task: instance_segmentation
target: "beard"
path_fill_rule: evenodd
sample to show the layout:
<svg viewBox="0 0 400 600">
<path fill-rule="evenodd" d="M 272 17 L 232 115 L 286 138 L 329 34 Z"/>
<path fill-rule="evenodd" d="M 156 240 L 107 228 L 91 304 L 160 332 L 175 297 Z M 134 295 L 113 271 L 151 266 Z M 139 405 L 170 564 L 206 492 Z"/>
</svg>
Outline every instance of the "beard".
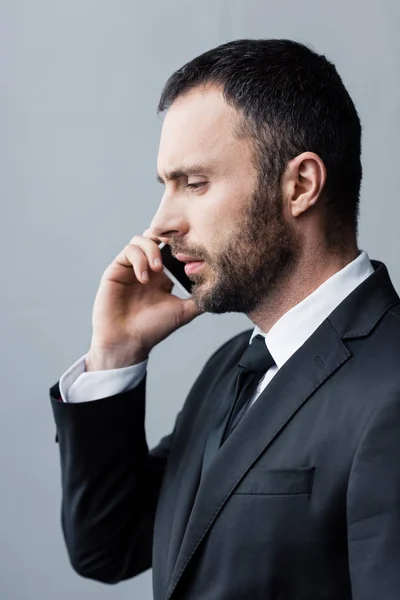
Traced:
<svg viewBox="0 0 400 600">
<path fill-rule="evenodd" d="M 295 268 L 300 254 L 300 243 L 295 231 L 284 220 L 282 212 L 282 199 L 280 193 L 269 195 L 263 187 L 259 185 L 251 200 L 236 231 L 231 234 L 228 242 L 215 258 L 204 258 L 206 263 L 200 272 L 189 276 L 194 283 L 191 293 L 196 306 L 199 310 L 217 314 L 236 312 L 247 314 L 253 313 L 268 300 L 276 296 L 285 280 Z M 201 254 L 192 253 L 200 258 Z M 209 268 L 213 271 L 210 277 Z"/>
</svg>

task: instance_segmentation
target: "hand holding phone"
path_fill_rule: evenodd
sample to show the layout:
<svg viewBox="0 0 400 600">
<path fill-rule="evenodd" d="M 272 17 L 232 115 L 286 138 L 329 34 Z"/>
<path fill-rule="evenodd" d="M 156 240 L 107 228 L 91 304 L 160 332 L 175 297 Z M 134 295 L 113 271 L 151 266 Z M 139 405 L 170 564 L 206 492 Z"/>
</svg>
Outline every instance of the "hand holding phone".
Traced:
<svg viewBox="0 0 400 600">
<path fill-rule="evenodd" d="M 184 265 L 172 256 L 169 246 L 163 244 L 147 230 L 140 236 L 134 236 L 103 273 L 94 304 L 92 316 L 92 325 L 93 329 L 91 345 L 86 360 L 87 370 L 113 369 L 139 363 L 146 359 L 152 348 L 178 328 L 188 323 L 204 311 L 199 311 L 190 295 L 191 282 L 184 271 Z M 187 299 L 182 299 L 171 293 L 174 282 L 182 290 Z M 155 259 L 159 259 L 159 264 L 154 263 Z"/>
</svg>

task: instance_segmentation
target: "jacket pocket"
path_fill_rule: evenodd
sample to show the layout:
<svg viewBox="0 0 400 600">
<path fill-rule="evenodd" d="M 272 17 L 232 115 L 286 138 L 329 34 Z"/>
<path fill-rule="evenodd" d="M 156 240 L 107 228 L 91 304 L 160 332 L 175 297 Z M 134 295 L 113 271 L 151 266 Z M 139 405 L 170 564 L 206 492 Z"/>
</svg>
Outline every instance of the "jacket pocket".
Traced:
<svg viewBox="0 0 400 600">
<path fill-rule="evenodd" d="M 262 470 L 264 469 L 250 469 L 242 480 L 235 489 L 234 494 L 274 495 L 288 495 L 311 494 L 315 467 L 310 468 L 296 469 Z"/>
</svg>

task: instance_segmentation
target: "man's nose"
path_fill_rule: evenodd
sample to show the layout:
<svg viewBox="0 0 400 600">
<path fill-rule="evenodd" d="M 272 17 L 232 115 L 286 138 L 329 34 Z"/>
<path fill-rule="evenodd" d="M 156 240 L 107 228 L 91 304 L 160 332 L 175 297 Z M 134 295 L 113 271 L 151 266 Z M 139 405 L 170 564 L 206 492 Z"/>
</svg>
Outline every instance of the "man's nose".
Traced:
<svg viewBox="0 0 400 600">
<path fill-rule="evenodd" d="M 169 238 L 173 236 L 175 237 L 179 237 L 183 235 L 187 232 L 187 224 L 185 219 L 183 213 L 178 210 L 177 207 L 168 206 L 165 204 L 161 203 L 151 222 L 150 227 L 151 232 L 156 236 L 162 239 L 165 243 L 169 243 Z"/>
</svg>

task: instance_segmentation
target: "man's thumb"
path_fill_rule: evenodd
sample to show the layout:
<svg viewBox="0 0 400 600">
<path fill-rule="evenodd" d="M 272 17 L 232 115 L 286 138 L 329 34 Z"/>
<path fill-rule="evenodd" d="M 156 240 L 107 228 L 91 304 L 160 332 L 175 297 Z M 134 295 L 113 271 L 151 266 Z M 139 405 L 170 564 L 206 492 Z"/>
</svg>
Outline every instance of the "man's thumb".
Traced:
<svg viewBox="0 0 400 600">
<path fill-rule="evenodd" d="M 182 321 L 183 319 L 182 325 L 187 324 L 196 317 L 205 312 L 204 310 L 199 310 L 196 305 L 193 299 L 182 300 Z"/>
</svg>

